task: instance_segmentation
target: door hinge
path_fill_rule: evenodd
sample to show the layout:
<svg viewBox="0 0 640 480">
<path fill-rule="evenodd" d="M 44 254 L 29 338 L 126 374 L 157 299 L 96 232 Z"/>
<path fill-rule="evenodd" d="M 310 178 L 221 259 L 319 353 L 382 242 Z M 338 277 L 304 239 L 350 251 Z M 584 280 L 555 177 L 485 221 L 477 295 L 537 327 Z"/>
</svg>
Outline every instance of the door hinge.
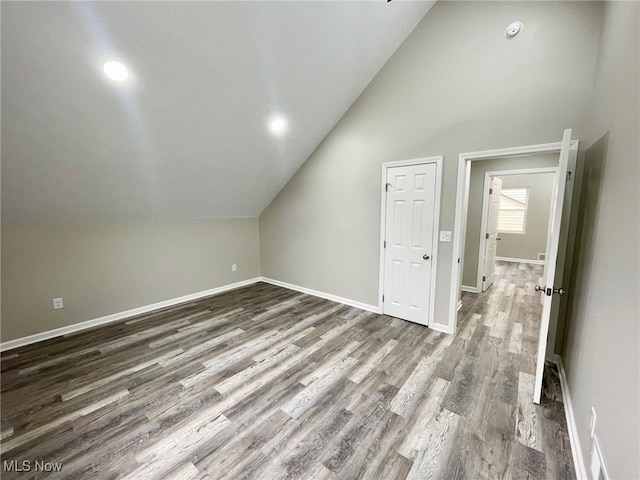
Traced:
<svg viewBox="0 0 640 480">
<path fill-rule="evenodd" d="M 482 279 L 483 282 L 486 281 L 486 276 L 483 276 Z"/>
<path fill-rule="evenodd" d="M 391 186 L 391 184 L 390 183 L 386 183 L 385 186 L 385 192 L 388 192 L 389 186 Z"/>
<path fill-rule="evenodd" d="M 487 233 L 486 232 L 486 237 L 484 238 L 489 239 L 490 235 Z"/>
<path fill-rule="evenodd" d="M 382 301 L 383 303 L 385 298 L 383 294 L 382 299 Z"/>
<path fill-rule="evenodd" d="M 490 196 L 493 192 L 493 190 L 491 187 L 489 190 L 489 194 Z"/>
<path fill-rule="evenodd" d="M 383 248 L 386 248 L 386 239 L 383 244 Z"/>
<path fill-rule="evenodd" d="M 571 171 L 567 171 L 566 178 L 566 180 L 571 180 L 572 173 Z"/>
</svg>

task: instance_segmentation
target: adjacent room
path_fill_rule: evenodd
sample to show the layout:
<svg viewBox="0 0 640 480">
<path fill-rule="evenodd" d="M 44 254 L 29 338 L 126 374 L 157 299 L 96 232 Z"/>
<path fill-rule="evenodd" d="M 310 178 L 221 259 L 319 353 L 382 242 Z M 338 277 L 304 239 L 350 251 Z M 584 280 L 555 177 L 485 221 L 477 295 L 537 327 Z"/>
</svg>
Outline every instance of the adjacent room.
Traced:
<svg viewBox="0 0 640 480">
<path fill-rule="evenodd" d="M 2 478 L 195 479 L 640 479 L 640 144 L 640 3 L 623 1 L 335 1 L 1 2 L 1 192 L 0 453 Z"/>
</svg>

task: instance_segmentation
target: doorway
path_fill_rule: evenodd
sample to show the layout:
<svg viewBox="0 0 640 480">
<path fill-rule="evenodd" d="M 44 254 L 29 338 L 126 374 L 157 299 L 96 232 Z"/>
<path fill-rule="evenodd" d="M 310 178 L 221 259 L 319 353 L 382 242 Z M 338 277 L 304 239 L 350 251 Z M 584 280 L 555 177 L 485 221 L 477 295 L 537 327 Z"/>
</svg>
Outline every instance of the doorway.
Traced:
<svg viewBox="0 0 640 480">
<path fill-rule="evenodd" d="M 435 280 L 438 254 L 438 235 L 442 173 L 442 156 L 408 161 L 384 163 L 382 167 L 380 282 L 382 313 L 398 318 L 428 326 L 432 323 L 434 312 Z"/>
<path fill-rule="evenodd" d="M 480 293 L 486 291 L 495 281 L 495 260 L 538 265 L 544 265 L 548 236 L 548 228 L 553 187 L 557 167 L 549 167 L 501 170 L 484 170 L 484 178 L 474 174 L 473 169 L 484 165 L 472 165 L 471 182 L 483 180 L 483 186 L 480 232 L 474 232 L 468 220 L 466 232 L 465 244 L 478 244 L 478 254 L 477 273 L 474 287 L 466 286 L 463 290 Z M 539 163 L 543 161 L 558 163 L 558 154 L 548 154 L 544 156 L 527 157 L 529 161 Z M 473 265 L 465 264 L 466 270 L 473 270 Z M 513 163 L 508 159 L 504 159 L 505 164 Z M 478 238 L 478 242 L 473 242 L 474 235 Z"/>
<path fill-rule="evenodd" d="M 537 357 L 534 396 L 534 402 L 538 403 L 540 399 L 544 362 L 547 352 L 553 355 L 553 348 L 557 326 L 557 316 L 551 322 L 552 303 L 556 312 L 558 303 L 552 299 L 554 293 L 562 294 L 561 283 L 563 274 L 562 269 L 556 269 L 556 264 L 563 265 L 566 248 L 568 220 L 570 212 L 573 181 L 569 170 L 574 171 L 577 154 L 578 141 L 571 141 L 571 129 L 566 129 L 562 141 L 555 143 L 459 154 L 457 193 L 453 250 L 450 305 L 450 324 L 456 326 L 457 320 L 457 312 L 462 284 L 462 273 L 464 265 L 469 262 L 468 251 L 465 245 L 466 229 L 469 211 L 475 204 L 470 201 L 470 187 L 471 167 L 474 162 L 488 162 L 513 157 L 520 161 L 528 156 L 550 154 L 559 155 L 558 170 L 555 180 L 548 232 L 547 247 L 545 254 L 545 264 L 543 281 L 536 285 L 536 291 L 540 291 L 542 305 L 543 305 Z M 474 250 L 478 256 L 478 249 L 472 249 L 471 254 Z M 548 343 L 552 348 L 547 349 Z"/>
</svg>

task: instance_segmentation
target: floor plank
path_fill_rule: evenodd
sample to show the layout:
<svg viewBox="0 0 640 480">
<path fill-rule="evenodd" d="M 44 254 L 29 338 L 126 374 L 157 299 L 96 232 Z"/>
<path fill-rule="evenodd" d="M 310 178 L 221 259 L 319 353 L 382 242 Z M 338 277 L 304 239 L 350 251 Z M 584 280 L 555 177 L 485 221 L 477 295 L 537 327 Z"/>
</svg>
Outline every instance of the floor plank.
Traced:
<svg viewBox="0 0 640 480">
<path fill-rule="evenodd" d="M 558 375 L 553 366 L 546 364 L 542 405 L 532 403 L 541 303 L 533 287 L 542 272 L 539 266 L 498 262 L 496 283 L 484 294 L 464 293 L 455 337 L 422 326 L 262 283 L 6 352 L 1 355 L 0 436 L 2 478 L 193 479 L 253 478 L 310 479 L 481 479 L 486 478 L 575 479 Z M 25 460 L 62 463 L 61 473 L 17 471 L 9 467 Z"/>
</svg>

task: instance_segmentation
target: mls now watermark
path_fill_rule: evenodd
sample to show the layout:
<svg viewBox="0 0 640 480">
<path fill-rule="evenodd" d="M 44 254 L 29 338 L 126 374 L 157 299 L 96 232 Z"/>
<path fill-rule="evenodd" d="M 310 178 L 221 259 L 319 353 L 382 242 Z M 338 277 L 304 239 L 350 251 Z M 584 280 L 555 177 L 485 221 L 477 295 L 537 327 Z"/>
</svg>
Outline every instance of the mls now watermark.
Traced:
<svg viewBox="0 0 640 480">
<path fill-rule="evenodd" d="M 24 461 L 12 460 L 8 461 L 4 459 L 2 467 L 4 472 L 60 472 L 62 469 L 62 462 L 47 462 L 39 460 L 22 460 Z"/>
</svg>

